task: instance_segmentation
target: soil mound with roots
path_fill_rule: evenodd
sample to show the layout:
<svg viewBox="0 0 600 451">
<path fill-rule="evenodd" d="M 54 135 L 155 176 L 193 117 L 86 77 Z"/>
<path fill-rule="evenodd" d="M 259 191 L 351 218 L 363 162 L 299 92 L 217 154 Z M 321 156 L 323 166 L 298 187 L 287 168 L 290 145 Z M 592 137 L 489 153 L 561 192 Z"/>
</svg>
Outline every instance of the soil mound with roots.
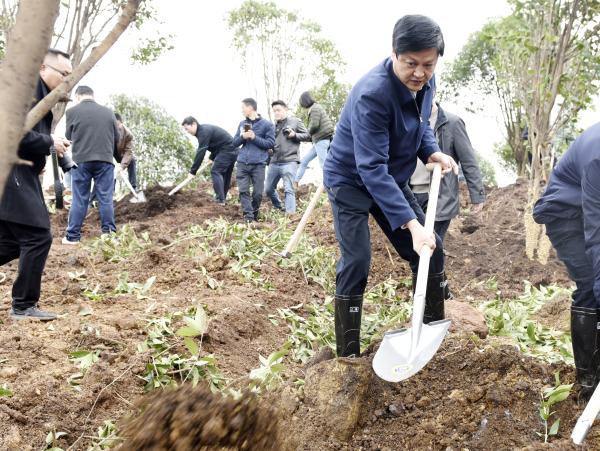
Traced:
<svg viewBox="0 0 600 451">
<path fill-rule="evenodd" d="M 207 388 L 198 386 L 194 388 L 188 384 L 176 389 L 168 389 L 152 394 L 142 405 L 142 414 L 129 422 L 122 428 L 122 435 L 128 440 L 121 446 L 120 451 L 145 451 L 154 450 L 185 451 L 231 447 L 235 449 L 253 451 L 279 450 L 277 442 L 278 428 L 277 414 L 275 410 L 258 401 L 255 396 L 247 392 L 238 400 L 213 393 Z"/>
</svg>

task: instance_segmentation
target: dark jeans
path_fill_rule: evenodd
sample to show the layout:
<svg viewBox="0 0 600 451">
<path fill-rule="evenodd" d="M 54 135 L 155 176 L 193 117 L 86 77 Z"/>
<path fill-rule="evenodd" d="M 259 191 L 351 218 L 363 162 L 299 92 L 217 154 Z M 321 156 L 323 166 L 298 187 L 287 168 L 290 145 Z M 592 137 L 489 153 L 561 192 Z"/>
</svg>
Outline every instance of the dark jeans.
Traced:
<svg viewBox="0 0 600 451">
<path fill-rule="evenodd" d="M 440 237 L 443 242 L 451 221 L 452 220 L 446 220 L 442 221 L 434 221 L 434 230 Z M 429 193 L 413 193 L 416 199 L 425 214 L 427 211 L 427 206 L 429 198 Z"/>
<path fill-rule="evenodd" d="M 113 205 L 114 179 L 114 167 L 112 163 L 97 161 L 79 163 L 77 167 L 72 169 L 72 188 L 73 198 L 68 221 L 66 236 L 69 241 L 79 241 L 81 237 L 81 228 L 87 212 L 90 196 L 90 189 L 92 180 L 94 181 L 97 199 L 98 199 L 102 233 L 107 233 L 116 230 Z"/>
<path fill-rule="evenodd" d="M 265 176 L 265 164 L 246 164 L 237 162 L 237 172 L 236 176 L 242 209 L 244 217 L 249 220 L 256 220 L 261 203 L 264 188 Z M 250 188 L 252 185 L 252 197 L 250 194 Z"/>
<path fill-rule="evenodd" d="M 215 196 L 215 200 L 220 203 L 225 202 L 231 183 L 231 178 L 237 157 L 237 153 L 233 152 L 219 152 L 217 155 L 212 165 L 211 174 Z"/>
<path fill-rule="evenodd" d="M 23 310 L 32 307 L 38 303 L 40 296 L 42 274 L 52 242 L 52 236 L 49 229 L 34 227 L 0 220 L 0 265 L 3 265 L 15 259 L 19 258 L 18 275 L 12 287 L 12 304 L 15 309 Z"/>
<path fill-rule="evenodd" d="M 136 166 L 136 162 L 135 158 L 133 158 L 127 167 L 129 181 L 135 191 L 137 192 L 137 183 Z"/>
<path fill-rule="evenodd" d="M 356 187 L 344 185 L 327 189 L 332 208 L 336 237 L 340 246 L 341 256 L 337 264 L 336 273 L 336 295 L 363 295 L 366 286 L 370 267 L 371 252 L 369 223 L 369 214 L 372 215 L 400 256 L 409 263 L 413 273 L 417 273 L 419 258 L 418 254 L 413 250 L 412 237 L 408 229 L 400 229 L 392 230 L 390 225 L 383 213 L 368 193 Z M 444 271 L 444 264 L 443 245 L 440 237 L 436 235 L 436 248 L 431 258 L 429 274 L 436 274 Z M 407 186 L 401 190 L 414 211 L 420 223 L 424 224 L 424 214 L 409 188 Z"/>
<path fill-rule="evenodd" d="M 127 167 L 128 179 L 133 189 L 137 192 L 137 185 L 136 164 L 136 160 L 132 159 Z M 91 206 L 91 203 L 98 200 L 96 190 L 96 186 L 94 183 L 90 197 L 89 206 Z M 116 187 L 116 178 L 113 183 Z"/>
<path fill-rule="evenodd" d="M 565 265 L 568 271 L 570 277 L 576 284 L 576 288 L 572 294 L 573 306 L 598 309 L 600 306 L 594 294 L 594 285 L 597 285 L 596 292 L 600 292 L 600 282 L 595 282 L 594 271 L 592 263 L 585 251 L 585 244 L 582 218 L 576 219 L 558 219 L 546 224 L 546 233 L 555 249 L 559 258 Z"/>
</svg>

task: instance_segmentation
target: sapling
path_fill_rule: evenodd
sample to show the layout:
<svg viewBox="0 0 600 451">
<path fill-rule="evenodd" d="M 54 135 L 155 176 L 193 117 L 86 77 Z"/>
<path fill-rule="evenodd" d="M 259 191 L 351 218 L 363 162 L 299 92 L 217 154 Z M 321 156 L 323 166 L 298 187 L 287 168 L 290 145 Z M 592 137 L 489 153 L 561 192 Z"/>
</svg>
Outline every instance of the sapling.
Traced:
<svg viewBox="0 0 600 451">
<path fill-rule="evenodd" d="M 555 387 L 545 388 L 542 393 L 539 411 L 540 416 L 544 424 L 544 433 L 537 433 L 537 434 L 544 437 L 544 442 L 548 443 L 549 437 L 557 435 L 560 425 L 560 418 L 557 418 L 548 428 L 550 419 L 555 413 L 551 408 L 558 403 L 564 401 L 569 395 L 572 388 L 573 384 L 561 384 L 560 379 L 559 372 L 555 372 Z"/>
</svg>

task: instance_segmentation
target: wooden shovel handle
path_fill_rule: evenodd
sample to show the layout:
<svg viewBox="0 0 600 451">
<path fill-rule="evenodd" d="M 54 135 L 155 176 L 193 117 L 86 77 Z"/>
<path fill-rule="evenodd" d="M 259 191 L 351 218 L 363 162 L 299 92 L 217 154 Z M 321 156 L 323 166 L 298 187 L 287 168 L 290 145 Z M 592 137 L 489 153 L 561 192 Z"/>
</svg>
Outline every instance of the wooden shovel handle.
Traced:
<svg viewBox="0 0 600 451">
<path fill-rule="evenodd" d="M 325 188 L 322 183 L 314 194 L 308 206 L 287 245 L 285 249 L 281 255 L 286 258 L 289 258 L 296 247 L 302 234 L 303 230 L 315 207 L 319 199 Z"/>
</svg>

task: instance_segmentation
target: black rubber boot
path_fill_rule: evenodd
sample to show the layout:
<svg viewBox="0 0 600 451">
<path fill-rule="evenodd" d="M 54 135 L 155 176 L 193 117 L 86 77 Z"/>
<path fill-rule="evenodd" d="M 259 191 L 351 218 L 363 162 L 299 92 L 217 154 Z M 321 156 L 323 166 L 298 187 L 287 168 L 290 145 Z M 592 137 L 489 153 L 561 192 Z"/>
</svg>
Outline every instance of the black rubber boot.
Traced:
<svg viewBox="0 0 600 451">
<path fill-rule="evenodd" d="M 447 280 L 444 272 L 434 274 L 429 274 L 426 291 L 426 300 L 423 321 L 424 325 L 434 321 L 445 319 L 444 310 L 444 301 L 451 298 Z M 415 291 L 417 275 L 413 273 L 412 277 L 413 291 L 413 296 Z"/>
<path fill-rule="evenodd" d="M 348 357 L 352 356 L 357 357 L 360 355 L 360 332 L 363 297 L 362 295 L 335 295 L 335 324 L 336 346 L 336 352 L 338 357 Z"/>
<path fill-rule="evenodd" d="M 574 359 L 576 370 L 576 379 L 581 388 L 580 392 L 580 396 L 587 400 L 591 395 L 596 387 L 598 378 L 597 376 L 599 359 L 598 358 L 598 314 L 596 309 L 583 307 L 571 306 L 571 333 Z"/>
</svg>

